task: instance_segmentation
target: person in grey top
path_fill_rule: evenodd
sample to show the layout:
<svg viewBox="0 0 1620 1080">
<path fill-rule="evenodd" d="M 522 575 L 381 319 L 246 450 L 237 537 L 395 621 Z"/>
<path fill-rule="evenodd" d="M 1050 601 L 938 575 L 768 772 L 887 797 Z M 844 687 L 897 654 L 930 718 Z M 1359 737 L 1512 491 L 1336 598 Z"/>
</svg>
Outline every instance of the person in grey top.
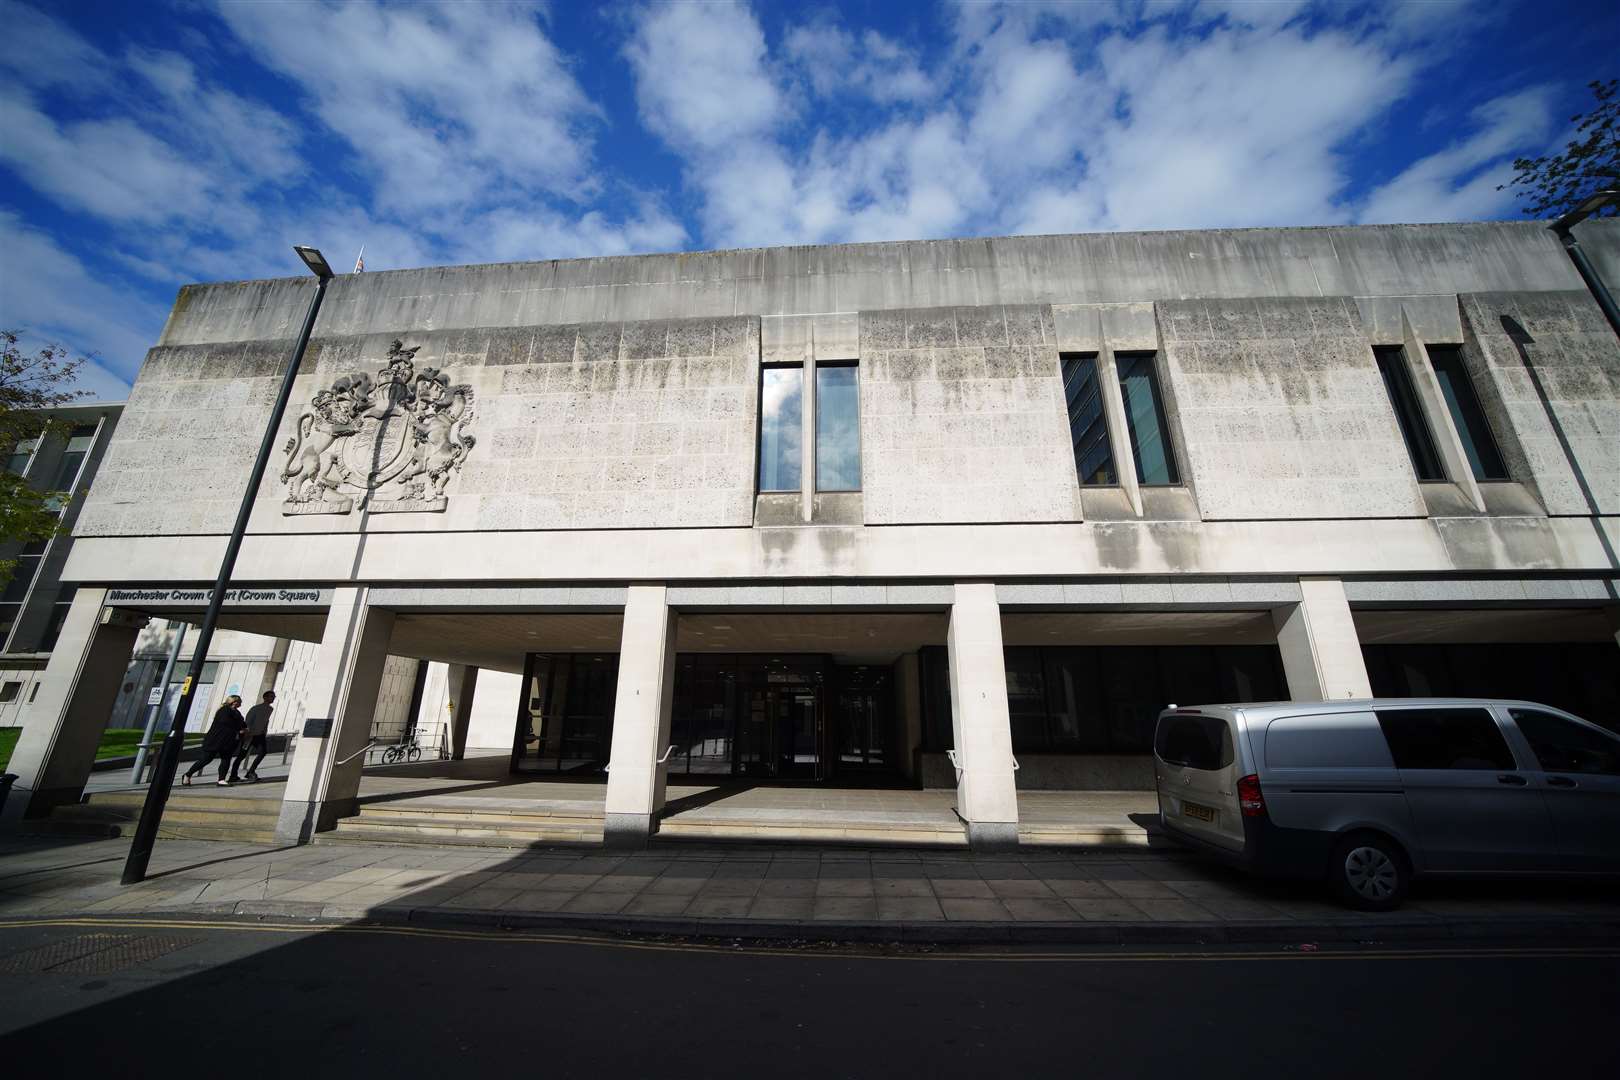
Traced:
<svg viewBox="0 0 1620 1080">
<path fill-rule="evenodd" d="M 256 783 L 260 778 L 256 770 L 267 753 L 267 734 L 276 696 L 274 691 L 265 691 L 261 703 L 254 705 L 246 714 L 247 727 L 240 748 L 231 768 L 230 780 L 238 781 L 238 770 L 251 753 L 257 753 L 247 771 L 239 778 Z"/>
</svg>

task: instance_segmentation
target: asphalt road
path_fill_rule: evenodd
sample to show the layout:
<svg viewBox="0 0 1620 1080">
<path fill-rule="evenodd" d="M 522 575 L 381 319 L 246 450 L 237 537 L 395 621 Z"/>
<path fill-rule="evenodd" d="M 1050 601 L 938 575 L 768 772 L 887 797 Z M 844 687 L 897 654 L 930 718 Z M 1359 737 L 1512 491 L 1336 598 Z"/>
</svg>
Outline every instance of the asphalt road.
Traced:
<svg viewBox="0 0 1620 1080">
<path fill-rule="evenodd" d="M 1027 1076 L 1324 1077 L 1606 1075 L 1620 1055 L 1620 946 L 1437 947 L 1368 945 L 1303 951 L 1296 946 L 1208 953 L 1059 950 L 937 952 L 727 947 L 653 942 L 598 942 L 537 933 L 307 927 L 129 920 L 0 925 L 0 1068 L 7 1076 L 176 1075 L 260 1077 L 520 1075 L 542 1077 L 974 1077 Z"/>
</svg>

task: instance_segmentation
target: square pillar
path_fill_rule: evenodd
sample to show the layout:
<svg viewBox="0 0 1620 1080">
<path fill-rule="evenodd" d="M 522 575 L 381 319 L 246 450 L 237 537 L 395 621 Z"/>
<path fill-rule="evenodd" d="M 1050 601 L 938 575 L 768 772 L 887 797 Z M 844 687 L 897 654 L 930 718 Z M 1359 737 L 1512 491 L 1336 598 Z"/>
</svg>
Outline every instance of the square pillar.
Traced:
<svg viewBox="0 0 1620 1080">
<path fill-rule="evenodd" d="M 451 664 L 447 670 L 448 692 L 448 709 L 450 724 L 450 748 L 452 760 L 464 760 L 479 670 L 476 666 Z"/>
<path fill-rule="evenodd" d="M 80 801 L 101 739 L 126 673 L 139 631 L 147 621 L 146 616 L 104 607 L 105 589 L 81 588 L 76 592 L 45 671 L 40 674 L 38 694 L 22 713 L 23 729 L 6 770 L 18 776 L 5 805 L 5 826 L 12 829 L 24 817 L 46 817 L 55 806 Z"/>
<path fill-rule="evenodd" d="M 356 813 L 358 788 L 373 719 L 394 622 L 394 612 L 369 607 L 365 588 L 336 588 L 323 637 L 307 686 L 304 716 L 300 719 L 298 739 L 276 830 L 277 838 L 285 842 L 306 843 L 314 832 L 330 830 L 338 818 Z"/>
<path fill-rule="evenodd" d="M 1341 581 L 1336 578 L 1300 578 L 1302 602 L 1272 610 L 1291 700 L 1314 701 L 1372 697 L 1372 691 L 1358 637 Z"/>
<path fill-rule="evenodd" d="M 970 846 L 982 850 L 1012 849 L 1018 845 L 1018 815 L 1000 612 L 993 583 L 956 584 L 947 637 L 956 764 L 959 775 L 957 787 L 957 812 L 964 821 Z"/>
<path fill-rule="evenodd" d="M 675 646 L 676 613 L 668 607 L 665 585 L 631 584 L 628 589 L 619 662 L 605 808 L 604 843 L 614 846 L 643 846 L 656 828 L 656 819 L 664 804 L 667 765 L 659 762 L 667 746 L 670 733 L 676 651 Z"/>
<path fill-rule="evenodd" d="M 899 745 L 896 750 L 897 762 L 903 775 L 912 780 L 917 780 L 919 773 L 918 753 L 922 742 L 922 719 L 919 653 L 909 652 L 900 656 L 894 667 L 899 715 Z"/>
</svg>

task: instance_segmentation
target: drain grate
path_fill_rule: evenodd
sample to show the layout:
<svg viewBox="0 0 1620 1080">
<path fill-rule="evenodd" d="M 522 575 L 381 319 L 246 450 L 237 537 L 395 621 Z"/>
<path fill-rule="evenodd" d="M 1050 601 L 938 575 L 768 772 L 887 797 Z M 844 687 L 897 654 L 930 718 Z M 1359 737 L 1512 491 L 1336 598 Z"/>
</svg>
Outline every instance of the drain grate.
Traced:
<svg viewBox="0 0 1620 1080">
<path fill-rule="evenodd" d="M 95 933 L 76 936 L 0 957 L 0 974 L 111 974 L 195 944 L 199 939 L 166 935 L 107 934 Z"/>
</svg>

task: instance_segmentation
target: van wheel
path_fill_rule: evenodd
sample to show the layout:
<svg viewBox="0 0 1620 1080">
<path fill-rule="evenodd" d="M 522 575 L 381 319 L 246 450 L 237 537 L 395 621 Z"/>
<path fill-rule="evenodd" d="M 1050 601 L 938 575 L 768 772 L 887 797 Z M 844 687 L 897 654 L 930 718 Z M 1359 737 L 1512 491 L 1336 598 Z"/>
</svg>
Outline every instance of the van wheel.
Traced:
<svg viewBox="0 0 1620 1080">
<path fill-rule="evenodd" d="M 1330 866 L 1329 881 L 1340 900 L 1350 907 L 1371 911 L 1388 911 L 1397 908 L 1404 899 L 1411 875 L 1404 853 L 1393 841 L 1376 834 L 1362 833 L 1346 837 L 1337 845 Z"/>
</svg>

